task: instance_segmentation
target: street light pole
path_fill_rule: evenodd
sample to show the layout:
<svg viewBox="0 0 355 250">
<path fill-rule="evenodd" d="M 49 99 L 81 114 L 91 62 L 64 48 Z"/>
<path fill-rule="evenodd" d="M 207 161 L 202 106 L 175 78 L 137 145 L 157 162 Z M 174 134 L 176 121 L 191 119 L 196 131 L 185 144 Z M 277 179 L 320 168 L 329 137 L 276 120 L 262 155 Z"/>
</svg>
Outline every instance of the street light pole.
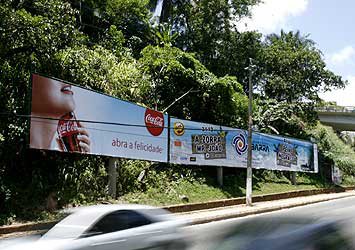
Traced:
<svg viewBox="0 0 355 250">
<path fill-rule="evenodd" d="M 246 205 L 248 206 L 252 206 L 252 123 L 253 125 L 252 116 L 252 105 L 253 91 L 252 76 L 255 65 L 252 64 L 252 60 L 250 57 L 250 63 L 248 68 L 249 72 L 249 93 L 248 114 L 248 144 L 247 165 L 247 170 L 246 191 Z"/>
</svg>

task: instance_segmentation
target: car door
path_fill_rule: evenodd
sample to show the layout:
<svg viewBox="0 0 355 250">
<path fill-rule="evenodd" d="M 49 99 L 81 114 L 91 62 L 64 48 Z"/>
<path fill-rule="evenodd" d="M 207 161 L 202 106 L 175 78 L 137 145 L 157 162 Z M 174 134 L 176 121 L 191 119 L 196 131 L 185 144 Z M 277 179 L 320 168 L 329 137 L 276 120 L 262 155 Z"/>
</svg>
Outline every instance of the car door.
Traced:
<svg viewBox="0 0 355 250">
<path fill-rule="evenodd" d="M 127 250 L 134 249 L 139 249 L 146 244 L 141 240 L 146 237 L 143 231 L 138 228 L 143 228 L 152 223 L 153 222 L 136 211 L 126 210 L 121 210 L 119 211 L 112 212 L 102 218 L 96 223 L 85 233 L 81 239 L 83 241 L 88 241 L 88 246 L 84 249 L 97 250 L 102 250 L 123 249 Z"/>
</svg>

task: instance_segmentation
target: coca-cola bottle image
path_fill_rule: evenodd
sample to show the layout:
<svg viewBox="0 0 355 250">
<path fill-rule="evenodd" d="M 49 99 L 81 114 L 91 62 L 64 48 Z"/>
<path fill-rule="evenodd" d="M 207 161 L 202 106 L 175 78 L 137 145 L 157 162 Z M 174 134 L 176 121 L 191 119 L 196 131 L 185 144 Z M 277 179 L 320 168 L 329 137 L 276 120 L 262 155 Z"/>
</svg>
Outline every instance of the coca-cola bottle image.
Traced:
<svg viewBox="0 0 355 250">
<path fill-rule="evenodd" d="M 78 141 L 77 136 L 80 134 L 78 130 L 79 126 L 79 124 L 73 112 L 70 112 L 61 117 L 58 123 L 57 130 L 59 142 L 62 149 L 67 152 L 80 152 L 82 151 Z"/>
</svg>

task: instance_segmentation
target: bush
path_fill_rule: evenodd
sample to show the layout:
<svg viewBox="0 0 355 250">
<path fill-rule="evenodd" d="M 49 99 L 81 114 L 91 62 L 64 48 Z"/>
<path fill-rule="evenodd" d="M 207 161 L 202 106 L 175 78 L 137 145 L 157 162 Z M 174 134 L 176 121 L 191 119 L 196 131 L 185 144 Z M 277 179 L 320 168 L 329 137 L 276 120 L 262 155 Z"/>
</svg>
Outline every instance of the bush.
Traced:
<svg viewBox="0 0 355 250">
<path fill-rule="evenodd" d="M 355 175 L 355 152 L 350 146 L 345 144 L 337 135 L 331 127 L 324 126 L 319 123 L 315 128 L 309 131 L 309 134 L 315 139 L 318 146 L 319 154 L 319 166 L 323 167 L 336 164 L 334 165 L 338 166 L 342 170 L 343 174 L 353 176 Z"/>
</svg>

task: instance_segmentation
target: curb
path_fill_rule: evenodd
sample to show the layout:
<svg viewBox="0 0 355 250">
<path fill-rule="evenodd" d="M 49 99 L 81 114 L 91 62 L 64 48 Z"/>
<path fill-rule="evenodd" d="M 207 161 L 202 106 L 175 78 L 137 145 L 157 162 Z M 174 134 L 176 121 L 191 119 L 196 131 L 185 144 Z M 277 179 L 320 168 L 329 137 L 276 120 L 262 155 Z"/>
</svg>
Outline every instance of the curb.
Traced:
<svg viewBox="0 0 355 250">
<path fill-rule="evenodd" d="M 173 213 L 180 213 L 224 207 L 245 204 L 245 197 L 236 198 L 221 200 L 199 203 L 183 204 L 161 207 Z M 253 202 L 258 202 L 278 200 L 290 198 L 311 196 L 312 195 L 336 193 L 344 192 L 355 189 L 355 187 L 338 187 L 334 188 L 319 189 L 295 191 L 281 193 L 253 196 Z M 277 207 L 267 208 L 251 211 L 207 218 L 196 219 L 191 222 L 192 225 L 206 223 L 225 219 L 234 218 L 274 211 L 282 209 L 300 206 L 331 200 L 338 199 L 344 197 L 337 197 L 333 198 L 326 198 L 321 200 L 305 202 Z M 55 225 L 59 221 L 49 221 L 51 222 L 29 223 L 18 225 L 0 226 L 0 237 L 4 235 L 18 232 L 39 231 L 47 230 Z"/>
<path fill-rule="evenodd" d="M 308 205 L 324 202 L 334 200 L 350 197 L 355 196 L 355 194 L 351 194 L 353 195 L 346 195 L 339 197 L 326 198 L 318 200 L 309 201 L 292 204 L 281 205 L 273 207 L 262 208 L 251 211 L 239 212 L 227 214 L 219 216 L 212 216 L 203 218 L 193 219 L 190 221 L 190 225 L 196 225 L 203 224 L 211 222 L 224 220 L 243 217 L 265 213 L 277 211 L 285 209 L 293 208 Z"/>
<path fill-rule="evenodd" d="M 52 222 L 29 223 L 18 225 L 1 226 L 0 229 L 0 237 L 5 234 L 9 234 L 17 232 L 36 231 L 42 231 L 47 230 L 55 225 L 58 221 L 50 221 Z"/>
<path fill-rule="evenodd" d="M 290 198 L 311 196 L 312 195 L 325 194 L 346 192 L 355 189 L 355 187 L 341 187 L 320 189 L 316 189 L 295 191 L 280 193 L 253 196 L 253 202 L 258 202 L 278 200 Z M 236 198 L 220 200 L 207 202 L 195 203 L 174 205 L 170 206 L 161 207 L 173 213 L 180 213 L 193 211 L 198 210 L 203 210 L 221 207 L 240 205 L 245 204 L 245 197 L 239 197 L 241 198 Z"/>
</svg>

